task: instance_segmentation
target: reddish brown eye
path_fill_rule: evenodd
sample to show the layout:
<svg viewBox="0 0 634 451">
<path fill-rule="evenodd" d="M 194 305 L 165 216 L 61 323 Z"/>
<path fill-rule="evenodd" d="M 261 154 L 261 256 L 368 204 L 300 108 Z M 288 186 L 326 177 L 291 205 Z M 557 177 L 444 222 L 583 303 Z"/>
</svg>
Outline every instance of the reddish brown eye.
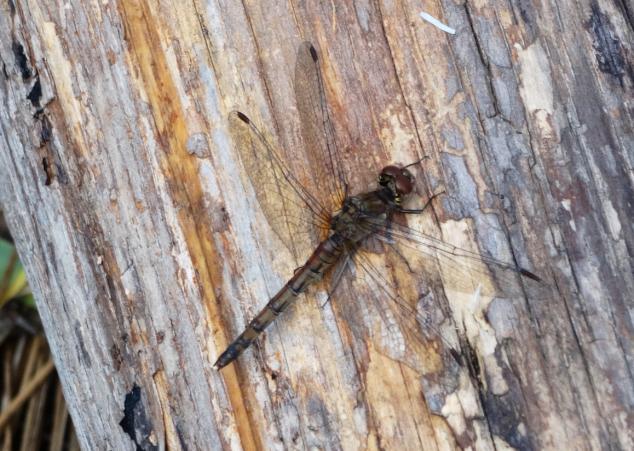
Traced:
<svg viewBox="0 0 634 451">
<path fill-rule="evenodd" d="M 394 188 L 397 194 L 401 196 L 409 194 L 413 188 L 413 176 L 405 169 L 394 165 L 390 165 L 383 168 L 381 172 L 381 178 L 387 182 L 389 180 L 394 180 Z"/>
<path fill-rule="evenodd" d="M 389 166 L 384 167 L 381 172 L 381 175 L 384 176 L 392 178 L 397 178 L 402 173 L 402 169 L 398 167 L 393 165 L 389 165 Z"/>
<path fill-rule="evenodd" d="M 405 195 L 410 194 L 413 188 L 412 180 L 404 174 L 399 173 L 395 180 L 397 181 L 395 187 L 397 192 L 401 195 Z"/>
</svg>

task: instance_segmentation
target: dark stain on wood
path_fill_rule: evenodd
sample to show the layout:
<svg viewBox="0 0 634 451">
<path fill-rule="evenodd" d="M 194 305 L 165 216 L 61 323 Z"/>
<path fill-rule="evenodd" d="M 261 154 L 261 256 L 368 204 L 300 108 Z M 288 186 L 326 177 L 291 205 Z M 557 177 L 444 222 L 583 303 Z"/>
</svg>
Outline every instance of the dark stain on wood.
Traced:
<svg viewBox="0 0 634 451">
<path fill-rule="evenodd" d="M 41 156 L 41 163 L 44 174 L 44 186 L 50 186 L 55 176 L 51 153 L 49 147 L 52 134 L 52 126 L 47 116 L 42 113 L 36 113 L 35 118 L 36 122 L 34 125 L 40 128 L 39 133 L 40 142 L 39 145 L 39 152 Z M 40 96 L 41 94 L 41 87 L 40 89 Z"/>
<path fill-rule="evenodd" d="M 110 355 L 112 360 L 113 368 L 117 371 L 119 371 L 121 367 L 123 360 L 120 349 L 119 348 L 116 344 L 113 344 L 110 348 Z"/>
<path fill-rule="evenodd" d="M 23 45 L 16 41 L 13 41 L 12 45 L 12 49 L 15 59 L 16 64 L 24 81 L 28 80 L 32 76 L 32 72 L 30 66 L 29 68 L 28 60 L 25 53 Z"/>
<path fill-rule="evenodd" d="M 39 139 L 37 151 L 40 157 L 41 167 L 44 174 L 44 186 L 50 186 L 56 179 L 60 185 L 67 185 L 69 181 L 67 173 L 61 163 L 57 149 L 52 144 L 52 138 L 54 134 L 53 126 L 48 115 L 43 108 L 40 108 L 40 100 L 42 93 L 40 83 L 38 78 L 30 94 L 33 106 L 39 108 L 34 115 L 33 129 L 35 130 L 35 139 Z"/>
<path fill-rule="evenodd" d="M 329 419 L 330 414 L 328 408 L 319 396 L 313 395 L 309 397 L 307 404 L 307 410 L 310 414 L 310 420 L 308 421 L 307 430 L 306 445 L 311 447 L 318 443 L 326 448 L 337 448 L 337 443 L 341 440 L 338 436 L 338 431 L 331 428 L 332 421 Z"/>
<path fill-rule="evenodd" d="M 40 138 L 40 147 L 47 145 L 50 141 L 52 136 L 52 125 L 50 121 L 46 115 L 42 114 L 39 114 L 35 117 L 39 119 L 41 123 Z M 41 88 L 40 90 L 40 96 L 41 94 Z"/>
<path fill-rule="evenodd" d="M 130 437 L 135 444 L 137 451 L 143 451 L 155 450 L 159 449 L 149 441 L 153 430 L 152 424 L 143 404 L 141 391 L 140 387 L 135 384 L 131 390 L 126 395 L 124 402 L 124 417 L 119 423 L 124 432 Z"/>
<path fill-rule="evenodd" d="M 51 185 L 53 177 L 52 169 L 50 163 L 49 164 L 48 158 L 44 157 L 42 159 L 42 166 L 45 176 L 44 185 L 47 186 Z"/>
<path fill-rule="evenodd" d="M 627 74 L 631 80 L 634 81 L 634 71 L 631 65 L 626 60 L 621 42 L 618 37 L 608 16 L 603 13 L 595 1 L 590 8 L 592 12 L 589 20 L 587 23 L 587 29 L 593 34 L 593 47 L 596 53 L 596 58 L 599 69 L 603 72 L 611 75 L 618 79 L 621 86 L 624 87 L 623 77 Z"/>
<path fill-rule="evenodd" d="M 30 100 L 33 107 L 38 108 L 40 107 L 40 100 L 42 96 L 42 91 L 39 77 L 38 75 L 26 99 Z"/>
<path fill-rule="evenodd" d="M 516 391 L 510 391 L 500 397 L 489 391 L 481 392 L 481 399 L 489 427 L 492 434 L 501 438 L 514 449 L 527 450 L 535 449 L 534 443 L 532 444 L 529 436 L 522 430 L 524 423 L 521 418 L 520 407 L 523 404 L 521 399 L 515 399 L 518 397 Z"/>
</svg>

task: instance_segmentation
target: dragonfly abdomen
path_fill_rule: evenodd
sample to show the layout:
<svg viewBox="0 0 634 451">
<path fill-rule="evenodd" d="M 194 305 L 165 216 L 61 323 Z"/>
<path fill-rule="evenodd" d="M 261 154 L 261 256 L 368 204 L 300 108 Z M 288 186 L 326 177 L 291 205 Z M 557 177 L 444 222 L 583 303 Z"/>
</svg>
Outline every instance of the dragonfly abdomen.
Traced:
<svg viewBox="0 0 634 451">
<path fill-rule="evenodd" d="M 302 293 L 313 283 L 322 279 L 325 273 L 339 258 L 343 251 L 343 240 L 335 234 L 323 241 L 322 241 L 307 261 L 305 265 L 298 269 L 285 286 L 277 293 L 251 322 L 238 338 L 232 342 L 220 356 L 214 365 L 214 369 L 220 369 L 233 361 L 246 349 L 252 344 L 262 331 Z"/>
</svg>

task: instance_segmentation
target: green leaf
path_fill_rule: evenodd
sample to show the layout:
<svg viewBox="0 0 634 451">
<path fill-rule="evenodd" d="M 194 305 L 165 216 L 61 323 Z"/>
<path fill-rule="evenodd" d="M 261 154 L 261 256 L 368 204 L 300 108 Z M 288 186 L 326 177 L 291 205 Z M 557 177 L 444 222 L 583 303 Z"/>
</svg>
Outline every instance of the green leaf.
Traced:
<svg viewBox="0 0 634 451">
<path fill-rule="evenodd" d="M 0 239 L 0 307 L 13 298 L 30 293 L 24 269 L 18 257 L 14 246 L 6 240 Z"/>
</svg>

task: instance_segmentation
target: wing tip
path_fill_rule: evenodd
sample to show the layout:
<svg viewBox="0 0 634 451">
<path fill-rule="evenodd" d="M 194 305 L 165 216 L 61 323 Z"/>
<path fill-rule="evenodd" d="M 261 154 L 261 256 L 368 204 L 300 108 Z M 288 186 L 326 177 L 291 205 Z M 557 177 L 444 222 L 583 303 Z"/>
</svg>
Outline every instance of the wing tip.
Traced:
<svg viewBox="0 0 634 451">
<path fill-rule="evenodd" d="M 540 277 L 533 273 L 525 269 L 520 267 L 519 270 L 520 274 L 526 277 L 536 281 L 539 282 L 543 282 L 543 281 Z"/>
<path fill-rule="evenodd" d="M 317 62 L 318 60 L 318 56 L 317 52 L 315 48 L 312 44 L 309 43 L 309 51 L 314 62 Z"/>
<path fill-rule="evenodd" d="M 247 124 L 250 124 L 251 121 L 250 120 L 245 114 L 239 111 L 236 111 L 236 116 L 241 120 Z"/>
</svg>

